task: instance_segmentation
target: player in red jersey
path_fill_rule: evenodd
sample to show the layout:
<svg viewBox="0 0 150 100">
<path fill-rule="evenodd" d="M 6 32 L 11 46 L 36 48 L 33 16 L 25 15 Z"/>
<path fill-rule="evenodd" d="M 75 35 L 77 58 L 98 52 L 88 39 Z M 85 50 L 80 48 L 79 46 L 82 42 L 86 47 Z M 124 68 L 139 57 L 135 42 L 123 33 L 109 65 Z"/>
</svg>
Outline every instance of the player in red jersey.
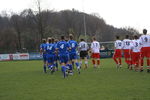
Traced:
<svg viewBox="0 0 150 100">
<path fill-rule="evenodd" d="M 132 40 L 129 39 L 129 35 L 126 35 L 126 37 L 123 41 L 123 49 L 125 61 L 128 65 L 128 69 L 131 65 L 131 52 Z"/>
<path fill-rule="evenodd" d="M 122 52 L 123 44 L 121 40 L 119 40 L 119 36 L 116 36 L 115 47 L 115 51 L 113 57 L 114 60 L 117 65 L 117 68 L 120 68 L 122 64 L 121 57 L 122 59 Z"/>
<path fill-rule="evenodd" d="M 135 39 L 131 42 L 133 42 L 132 47 L 132 66 L 134 67 L 135 71 L 136 71 L 140 70 L 142 73 L 143 70 L 140 66 L 140 55 L 141 45 L 140 40 L 139 40 L 137 35 L 135 35 L 134 38 Z"/>
<path fill-rule="evenodd" d="M 143 34 L 140 38 L 140 41 L 142 45 L 141 52 L 141 65 L 143 68 L 144 62 L 144 60 L 143 60 L 145 56 L 147 59 L 147 72 L 150 73 L 150 35 L 147 34 L 147 30 L 145 29 L 143 29 Z"/>
<path fill-rule="evenodd" d="M 93 38 L 93 43 L 92 41 L 91 46 L 92 57 L 92 61 L 94 68 L 96 68 L 100 66 L 100 44 L 97 40 L 96 42 L 96 38 L 94 36 Z"/>
</svg>

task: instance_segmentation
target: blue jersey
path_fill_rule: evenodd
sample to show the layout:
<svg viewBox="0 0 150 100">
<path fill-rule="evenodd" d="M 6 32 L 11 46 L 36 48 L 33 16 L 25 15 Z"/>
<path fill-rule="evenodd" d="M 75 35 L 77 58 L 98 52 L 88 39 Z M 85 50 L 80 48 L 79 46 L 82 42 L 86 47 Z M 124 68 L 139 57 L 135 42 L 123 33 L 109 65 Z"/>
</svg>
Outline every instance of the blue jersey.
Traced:
<svg viewBox="0 0 150 100">
<path fill-rule="evenodd" d="M 58 47 L 59 54 L 67 54 L 68 52 L 68 48 L 70 48 L 69 42 L 68 44 L 66 41 L 59 41 L 57 44 L 57 49 Z"/>
<path fill-rule="evenodd" d="M 40 50 L 42 50 L 43 56 L 43 60 L 46 61 L 47 60 L 46 57 L 46 53 L 45 52 L 47 44 L 46 43 L 42 43 L 40 46 Z"/>
<path fill-rule="evenodd" d="M 46 48 L 47 44 L 45 43 L 42 43 L 40 46 L 40 48 L 43 52 Z"/>
<path fill-rule="evenodd" d="M 45 49 L 47 54 L 54 54 L 55 52 L 55 45 L 51 43 L 46 45 L 46 49 Z"/>
<path fill-rule="evenodd" d="M 78 44 L 76 41 L 72 40 L 71 39 L 68 43 L 70 44 L 71 48 L 70 53 L 76 53 L 76 51 Z"/>
</svg>

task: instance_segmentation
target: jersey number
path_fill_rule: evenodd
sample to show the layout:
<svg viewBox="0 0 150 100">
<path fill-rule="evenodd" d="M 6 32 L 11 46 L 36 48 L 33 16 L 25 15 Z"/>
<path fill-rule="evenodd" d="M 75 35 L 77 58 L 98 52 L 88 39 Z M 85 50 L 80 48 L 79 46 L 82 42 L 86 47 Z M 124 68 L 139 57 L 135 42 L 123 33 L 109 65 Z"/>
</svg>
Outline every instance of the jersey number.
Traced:
<svg viewBox="0 0 150 100">
<path fill-rule="evenodd" d="M 118 42 L 118 45 L 121 46 L 123 44 L 120 42 Z"/>
<path fill-rule="evenodd" d="M 52 50 L 52 46 L 48 46 L 47 49 L 48 50 Z"/>
<path fill-rule="evenodd" d="M 148 42 L 148 38 L 146 37 L 144 38 L 145 42 Z"/>
<path fill-rule="evenodd" d="M 71 45 L 73 49 L 75 46 L 75 44 L 73 42 L 72 45 Z"/>
<path fill-rule="evenodd" d="M 63 44 L 59 47 L 62 49 L 64 49 L 64 44 Z"/>
<path fill-rule="evenodd" d="M 126 45 L 129 46 L 130 44 L 130 42 L 126 42 Z"/>
</svg>

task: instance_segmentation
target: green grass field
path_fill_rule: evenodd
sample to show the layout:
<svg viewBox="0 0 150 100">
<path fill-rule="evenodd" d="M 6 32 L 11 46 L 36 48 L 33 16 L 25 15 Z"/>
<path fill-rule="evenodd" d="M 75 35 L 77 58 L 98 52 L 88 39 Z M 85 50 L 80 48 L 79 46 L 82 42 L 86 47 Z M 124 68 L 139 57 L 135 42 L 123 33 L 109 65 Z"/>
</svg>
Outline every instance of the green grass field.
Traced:
<svg viewBox="0 0 150 100">
<path fill-rule="evenodd" d="M 79 76 L 76 71 L 73 76 L 69 76 L 68 78 L 64 79 L 60 71 L 55 73 L 52 75 L 49 73 L 43 73 L 42 65 L 42 61 L 18 61 L 4 62 L 0 62 L 0 100 L 150 100 L 150 74 L 146 73 L 146 71 L 142 72 L 136 72 L 127 70 L 126 66 L 124 64 L 122 69 L 116 69 L 114 63 L 112 59 L 102 59 L 101 61 L 101 65 L 102 65 L 100 69 L 94 69 L 90 66 L 91 67 L 86 70 L 82 70 L 81 74 Z"/>
</svg>

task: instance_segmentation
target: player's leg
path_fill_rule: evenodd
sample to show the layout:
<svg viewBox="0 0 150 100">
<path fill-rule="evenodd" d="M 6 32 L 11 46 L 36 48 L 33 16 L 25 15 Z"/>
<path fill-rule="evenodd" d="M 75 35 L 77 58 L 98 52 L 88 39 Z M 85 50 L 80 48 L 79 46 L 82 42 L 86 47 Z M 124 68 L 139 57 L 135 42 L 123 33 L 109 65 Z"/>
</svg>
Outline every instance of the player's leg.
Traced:
<svg viewBox="0 0 150 100">
<path fill-rule="evenodd" d="M 85 52 L 84 57 L 84 62 L 85 66 L 84 69 L 87 69 L 88 67 L 88 60 L 87 56 L 88 56 L 87 52 Z"/>
<path fill-rule="evenodd" d="M 118 56 L 118 51 L 116 49 L 115 52 L 113 56 L 113 60 L 115 61 L 117 69 L 118 67 L 119 69 L 119 65 Z"/>
<path fill-rule="evenodd" d="M 72 59 L 72 61 L 76 63 L 75 64 L 79 74 L 80 74 L 80 65 L 77 58 L 77 54 L 75 52 L 72 56 L 73 61 Z"/>
<path fill-rule="evenodd" d="M 145 66 L 144 65 L 144 59 L 145 53 L 144 52 L 144 48 L 141 48 L 141 59 L 140 57 L 141 61 L 140 59 L 141 67 Z"/>
<path fill-rule="evenodd" d="M 150 73 L 150 47 L 148 47 L 146 48 L 146 52 L 147 64 L 147 72 Z"/>
<path fill-rule="evenodd" d="M 92 56 L 92 60 L 93 68 L 96 68 L 96 64 L 95 55 L 93 52 L 91 58 Z"/>
<path fill-rule="evenodd" d="M 59 59 L 61 67 L 61 70 L 63 74 L 64 79 L 67 75 L 66 74 L 67 68 L 65 62 L 65 61 L 64 57 L 65 59 L 64 55 L 59 55 Z"/>
<path fill-rule="evenodd" d="M 127 50 L 123 50 L 124 54 L 124 58 L 127 65 L 128 63 L 128 59 L 127 54 Z"/>
<path fill-rule="evenodd" d="M 85 69 L 89 68 L 88 67 L 88 51 L 85 51 L 84 57 L 85 65 Z"/>
<path fill-rule="evenodd" d="M 97 66 L 100 67 L 100 54 L 98 52 L 96 55 L 97 62 Z"/>
<path fill-rule="evenodd" d="M 44 62 L 43 68 L 45 74 L 46 72 L 47 60 L 47 55 L 43 54 L 43 64 Z"/>
<path fill-rule="evenodd" d="M 84 59 L 83 55 L 83 51 L 80 51 L 80 59 L 79 57 L 80 61 L 79 63 L 80 67 L 81 68 L 82 68 L 82 64 Z"/>
</svg>

